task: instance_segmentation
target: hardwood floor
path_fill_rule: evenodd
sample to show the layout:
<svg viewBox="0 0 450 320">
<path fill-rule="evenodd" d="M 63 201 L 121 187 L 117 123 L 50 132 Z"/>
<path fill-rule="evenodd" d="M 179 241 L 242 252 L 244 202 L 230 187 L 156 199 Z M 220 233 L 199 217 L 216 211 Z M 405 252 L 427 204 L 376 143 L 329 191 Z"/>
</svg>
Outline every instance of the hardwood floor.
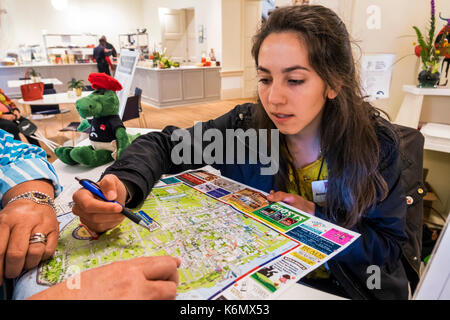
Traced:
<svg viewBox="0 0 450 320">
<path fill-rule="evenodd" d="M 170 124 L 182 128 L 191 127 L 197 121 L 205 121 L 216 118 L 224 114 L 239 104 L 255 100 L 251 99 L 243 99 L 223 100 L 219 101 L 193 105 L 162 108 L 157 108 L 143 103 L 142 106 L 147 124 L 148 128 L 161 129 Z M 58 131 L 73 121 L 79 121 L 79 117 L 74 104 L 61 104 L 59 108 L 64 108 L 71 111 L 64 114 L 60 114 L 50 119 L 32 120 L 37 126 L 40 132 L 44 134 L 51 140 L 61 145 L 70 140 L 79 138 L 80 133 L 64 132 Z M 126 127 L 139 127 L 139 119 L 135 119 L 124 122 Z M 57 159 L 55 155 L 47 146 L 43 145 L 43 147 L 50 156 L 49 161 L 52 162 Z M 21 107 L 16 101 L 16 105 Z"/>
</svg>

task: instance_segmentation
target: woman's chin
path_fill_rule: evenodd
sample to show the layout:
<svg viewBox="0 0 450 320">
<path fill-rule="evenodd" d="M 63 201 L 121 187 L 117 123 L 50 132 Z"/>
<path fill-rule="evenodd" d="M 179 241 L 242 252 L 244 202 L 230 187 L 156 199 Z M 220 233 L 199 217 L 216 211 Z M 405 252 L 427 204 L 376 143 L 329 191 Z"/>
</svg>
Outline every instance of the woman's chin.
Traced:
<svg viewBox="0 0 450 320">
<path fill-rule="evenodd" d="M 300 128 L 297 126 L 293 127 L 295 126 L 280 125 L 276 125 L 277 128 L 281 134 L 286 135 L 294 135 L 301 131 L 302 128 Z"/>
</svg>

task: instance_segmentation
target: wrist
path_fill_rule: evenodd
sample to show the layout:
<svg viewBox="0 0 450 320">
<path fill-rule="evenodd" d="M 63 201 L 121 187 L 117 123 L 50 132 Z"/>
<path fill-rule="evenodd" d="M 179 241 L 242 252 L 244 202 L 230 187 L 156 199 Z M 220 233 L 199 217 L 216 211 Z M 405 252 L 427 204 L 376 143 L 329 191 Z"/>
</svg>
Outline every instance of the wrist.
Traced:
<svg viewBox="0 0 450 320">
<path fill-rule="evenodd" d="M 57 210 L 52 197 L 44 193 L 37 191 L 27 191 L 29 192 L 22 193 L 10 199 L 5 206 L 5 207 L 12 204 L 16 202 L 19 202 L 25 204 L 26 199 L 28 203 L 33 202 L 38 205 L 43 205 L 48 207 L 52 209 L 56 215 Z"/>
<path fill-rule="evenodd" d="M 133 197 L 135 187 L 134 186 L 132 183 L 126 181 L 122 181 L 121 179 L 121 181 L 124 186 L 126 191 L 125 202 L 125 206 L 130 203 Z"/>
</svg>

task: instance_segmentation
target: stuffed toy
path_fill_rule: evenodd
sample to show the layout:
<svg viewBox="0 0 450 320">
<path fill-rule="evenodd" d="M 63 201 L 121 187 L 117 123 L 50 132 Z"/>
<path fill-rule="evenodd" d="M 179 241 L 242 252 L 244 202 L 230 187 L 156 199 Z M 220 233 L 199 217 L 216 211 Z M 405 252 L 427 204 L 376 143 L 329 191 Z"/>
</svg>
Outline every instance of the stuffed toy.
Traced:
<svg viewBox="0 0 450 320">
<path fill-rule="evenodd" d="M 79 164 L 90 167 L 96 167 L 112 161 L 120 157 L 122 153 L 138 135 L 134 136 L 128 135 L 122 121 L 119 116 L 119 101 L 115 92 L 122 90 L 122 85 L 114 78 L 103 73 L 93 73 L 89 75 L 88 79 L 95 91 L 83 98 L 77 100 L 76 105 L 77 110 L 83 120 L 76 130 L 82 132 L 88 129 L 91 146 L 69 147 L 62 147 L 54 149 L 56 155 L 64 164 L 73 165 Z M 93 116 L 91 123 L 86 119 Z"/>
</svg>

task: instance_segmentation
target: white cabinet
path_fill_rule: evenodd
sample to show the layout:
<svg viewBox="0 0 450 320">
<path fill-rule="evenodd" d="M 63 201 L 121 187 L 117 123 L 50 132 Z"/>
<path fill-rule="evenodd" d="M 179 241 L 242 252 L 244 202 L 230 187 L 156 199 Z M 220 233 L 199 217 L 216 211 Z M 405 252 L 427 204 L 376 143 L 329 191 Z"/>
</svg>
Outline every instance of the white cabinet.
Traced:
<svg viewBox="0 0 450 320">
<path fill-rule="evenodd" d="M 137 66 L 132 87 L 138 87 L 143 90 L 142 95 L 143 101 L 153 106 L 162 107 L 191 104 L 209 101 L 219 100 L 221 93 L 221 86 L 220 67 L 184 67 L 169 69 L 161 69 L 141 67 Z"/>
</svg>

